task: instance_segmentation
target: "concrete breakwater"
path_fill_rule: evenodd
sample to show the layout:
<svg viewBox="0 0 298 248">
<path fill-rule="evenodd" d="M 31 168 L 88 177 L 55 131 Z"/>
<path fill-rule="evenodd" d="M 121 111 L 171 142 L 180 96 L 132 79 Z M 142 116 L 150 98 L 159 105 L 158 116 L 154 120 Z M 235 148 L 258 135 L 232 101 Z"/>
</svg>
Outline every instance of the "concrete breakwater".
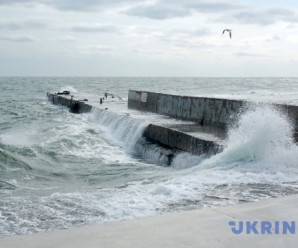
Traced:
<svg viewBox="0 0 298 248">
<path fill-rule="evenodd" d="M 165 125 L 153 123 L 149 123 L 143 133 L 144 140 L 136 144 L 136 149 L 143 158 L 150 160 L 147 155 L 151 152 L 156 150 L 156 144 L 160 147 L 158 156 L 158 160 L 167 165 L 170 165 L 175 155 L 181 152 L 187 152 L 195 155 L 208 154 L 213 154 L 217 153 L 223 149 L 220 139 L 215 138 L 211 139 L 206 137 L 205 133 L 210 134 L 209 130 L 207 131 L 201 130 L 197 132 L 199 130 L 197 125 L 193 124 L 180 123 L 172 126 L 171 124 Z M 62 105 L 69 108 L 72 113 L 88 113 L 95 109 L 98 111 L 111 111 L 105 109 L 110 105 L 98 106 L 95 104 L 83 101 L 75 100 L 73 97 L 48 93 L 47 96 L 50 102 L 57 105 Z M 121 118 L 134 118 L 136 117 L 126 115 Z M 121 113 L 113 112 L 116 115 L 124 115 Z"/>
<path fill-rule="evenodd" d="M 162 118 L 162 116 L 168 116 L 172 118 L 188 121 L 174 125 L 173 124 L 149 123 L 144 130 L 142 135 L 145 139 L 138 143 L 135 148 L 140 156 L 149 160 L 152 154 L 159 150 L 160 154 L 154 156 L 159 158 L 157 159 L 160 163 L 169 165 L 177 153 L 185 152 L 197 155 L 205 154 L 210 155 L 215 154 L 223 150 L 226 130 L 230 124 L 236 120 L 239 114 L 253 103 L 235 100 L 182 96 L 140 91 L 129 90 L 127 106 L 123 106 L 127 109 L 134 109 L 143 115 L 146 120 L 145 112 L 151 112 L 159 115 L 158 118 Z M 52 103 L 62 105 L 68 107 L 72 113 L 86 113 L 96 109 L 99 111 L 111 111 L 109 104 L 100 105 L 83 101 L 76 100 L 69 96 L 52 94 L 48 94 L 48 98 Z M 294 125 L 295 130 L 294 135 L 297 142 L 298 140 L 298 106 L 275 104 L 269 104 L 273 107 L 280 110 L 287 115 Z M 137 117 L 127 113 L 124 118 L 133 118 Z M 124 114 L 114 111 L 115 115 L 120 116 Z"/>
<path fill-rule="evenodd" d="M 173 95 L 159 93 L 129 90 L 128 99 L 128 108 L 135 109 L 142 111 L 146 111 L 168 116 L 178 119 L 195 122 L 203 126 L 216 127 L 224 130 L 237 119 L 237 115 L 251 103 L 245 101 L 200 97 L 196 97 Z M 289 119 L 293 122 L 295 129 L 295 137 L 298 141 L 298 106 L 275 104 L 270 104 L 288 115 Z"/>
<path fill-rule="evenodd" d="M 144 136 L 150 140 L 152 140 L 156 142 L 162 146 L 167 147 L 171 149 L 175 149 L 175 150 L 188 152 L 196 155 L 207 154 L 215 154 L 222 150 L 222 146 L 213 141 L 208 140 L 204 139 L 200 139 L 188 134 L 174 130 L 170 128 L 165 128 L 158 125 L 151 124 L 144 130 Z"/>
<path fill-rule="evenodd" d="M 50 102 L 51 102 L 56 105 L 62 105 L 68 107 L 72 113 L 77 113 L 77 114 L 90 112 L 92 108 L 92 106 L 88 104 L 83 101 L 75 100 L 73 100 L 73 97 L 67 97 L 59 95 L 53 94 L 48 93 L 47 96 Z"/>
</svg>

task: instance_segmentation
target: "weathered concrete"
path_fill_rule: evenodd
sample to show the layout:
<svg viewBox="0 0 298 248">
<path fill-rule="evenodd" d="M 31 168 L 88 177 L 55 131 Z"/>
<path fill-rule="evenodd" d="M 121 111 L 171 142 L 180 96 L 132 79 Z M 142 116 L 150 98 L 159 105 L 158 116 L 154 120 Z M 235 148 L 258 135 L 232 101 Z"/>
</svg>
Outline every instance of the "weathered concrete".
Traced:
<svg viewBox="0 0 298 248">
<path fill-rule="evenodd" d="M 62 105 L 68 107 L 72 113 L 78 113 L 76 114 L 86 113 L 91 111 L 92 107 L 91 105 L 85 103 L 84 101 L 74 100 L 72 98 L 66 97 L 62 95 L 53 94 L 47 93 L 47 96 L 50 102 L 51 101 L 53 104 L 58 105 Z"/>
<path fill-rule="evenodd" d="M 222 146 L 214 142 L 206 140 L 202 141 L 202 139 L 199 139 L 191 135 L 171 129 L 172 128 L 167 128 L 153 124 L 151 124 L 144 130 L 144 136 L 150 140 L 152 140 L 156 143 L 160 144 L 162 146 L 181 151 L 189 152 L 190 153 L 199 155 L 200 154 L 213 154 L 217 153 L 222 150 Z"/>
<path fill-rule="evenodd" d="M 168 159 L 168 164 L 170 164 L 174 155 L 180 152 L 188 152 L 196 155 L 207 154 L 213 154 L 218 152 L 222 150 L 222 145 L 215 140 L 211 140 L 203 137 L 199 137 L 191 133 L 190 129 L 191 130 L 200 130 L 199 133 L 204 133 L 204 130 L 198 128 L 199 126 L 194 127 L 190 127 L 186 124 L 182 124 L 171 127 L 172 126 L 166 126 L 154 124 L 150 124 L 144 131 L 143 135 L 149 143 L 157 144 L 164 148 L 160 151 L 163 151 L 163 156 Z M 84 113 L 89 112 L 95 107 L 91 105 L 81 101 L 77 101 L 72 99 L 68 96 L 62 96 L 48 93 L 47 95 L 49 100 L 54 104 L 62 105 L 68 107 L 72 113 Z M 150 145 L 143 142 L 142 145 Z M 127 116 L 126 116 L 126 118 L 132 118 Z M 184 131 L 188 128 L 190 130 Z"/>
<path fill-rule="evenodd" d="M 164 115 L 183 120 L 193 121 L 203 126 L 208 126 L 217 127 L 225 130 L 230 124 L 234 122 L 237 116 L 244 108 L 252 103 L 244 101 L 223 99 L 200 97 L 196 97 L 173 95 L 159 93 L 129 90 L 128 99 L 128 108 L 151 112 Z M 275 104 L 270 104 L 286 113 L 294 124 L 296 132 L 296 136 L 298 139 L 298 106 Z"/>
<path fill-rule="evenodd" d="M 0 247 L 7 248 L 78 248 L 84 247 L 93 248 L 105 247 L 110 248 L 129 248 L 133 247 L 152 248 L 208 248 L 212 247 L 221 248 L 249 248 L 253 247 L 272 248 L 293 248 L 297 247 L 298 239 L 297 230 L 298 212 L 297 208 L 298 200 L 298 195 L 294 196 L 284 197 L 279 198 L 215 209 L 202 209 L 177 213 L 163 214 L 165 215 L 114 223 L 104 224 L 100 224 L 79 228 L 22 236 L 17 236 L 0 239 Z M 270 221 L 272 224 L 275 221 L 294 221 L 296 224 L 296 234 L 282 234 L 282 228 L 277 235 L 272 229 L 273 234 L 247 234 L 244 232 L 238 235 L 232 233 L 229 221 L 258 221 L 258 226 L 260 221 Z"/>
<path fill-rule="evenodd" d="M 234 116 L 238 113 L 245 103 L 241 101 L 209 98 L 202 98 L 185 96 L 171 95 L 159 93 L 129 90 L 128 101 L 128 107 L 131 108 L 143 111 L 147 111 L 169 116 L 174 118 L 196 122 L 202 125 L 219 127 L 222 128 L 226 128 L 227 124 L 230 123 Z M 146 101 L 142 101 L 141 97 L 145 94 L 147 95 Z"/>
</svg>

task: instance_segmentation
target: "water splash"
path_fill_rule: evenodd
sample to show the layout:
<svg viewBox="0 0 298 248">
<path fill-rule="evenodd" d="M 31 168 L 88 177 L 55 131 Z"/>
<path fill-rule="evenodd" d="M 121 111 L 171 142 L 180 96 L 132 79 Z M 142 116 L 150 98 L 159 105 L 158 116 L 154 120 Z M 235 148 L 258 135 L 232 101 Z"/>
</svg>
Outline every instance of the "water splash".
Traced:
<svg viewBox="0 0 298 248">
<path fill-rule="evenodd" d="M 64 86 L 60 88 L 59 92 L 68 91 L 70 91 L 72 93 L 77 93 L 78 92 L 74 87 L 67 85 L 69 86 Z"/>
<path fill-rule="evenodd" d="M 184 169 L 192 167 L 197 165 L 203 161 L 206 156 L 204 155 L 197 156 L 199 155 L 193 155 L 189 153 L 183 152 L 181 152 L 175 156 L 171 165 L 173 168 L 178 169 Z"/>
<path fill-rule="evenodd" d="M 167 150 L 149 142 L 143 137 L 143 133 L 145 129 L 149 124 L 147 121 L 134 119 L 129 117 L 130 116 L 116 114 L 112 112 L 98 109 L 94 108 L 91 115 L 90 120 L 95 123 L 99 124 L 100 128 L 112 139 L 116 142 L 122 147 L 130 154 L 141 157 L 149 162 L 154 163 L 161 165 L 168 165 L 170 160 L 170 151 Z"/>
<path fill-rule="evenodd" d="M 264 169 L 273 170 L 283 170 L 287 168 L 297 168 L 298 154 L 298 148 L 293 139 L 293 126 L 287 116 L 282 112 L 271 106 L 266 105 L 252 105 L 240 116 L 238 121 L 234 127 L 232 127 L 228 133 L 228 143 L 223 152 L 205 161 L 201 165 L 203 168 L 218 167 L 226 168 L 227 169 L 240 166 L 241 167 L 247 167 L 247 169 L 253 169 L 260 170 Z"/>
<path fill-rule="evenodd" d="M 101 128 L 108 133 L 113 140 L 120 143 L 121 146 L 125 148 L 128 152 L 133 153 L 137 141 L 141 138 L 145 128 L 148 126 L 148 123 L 144 121 L 134 119 L 127 116 L 123 115 L 116 114 L 112 112 L 95 108 L 94 108 L 90 117 L 90 120 L 100 125 Z"/>
</svg>

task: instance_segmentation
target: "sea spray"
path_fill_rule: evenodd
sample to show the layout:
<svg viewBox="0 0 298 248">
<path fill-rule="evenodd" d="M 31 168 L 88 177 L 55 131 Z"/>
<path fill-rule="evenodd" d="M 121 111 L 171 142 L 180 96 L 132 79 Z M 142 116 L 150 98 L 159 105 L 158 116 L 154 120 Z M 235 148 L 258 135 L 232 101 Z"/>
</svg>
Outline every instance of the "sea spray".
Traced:
<svg viewBox="0 0 298 248">
<path fill-rule="evenodd" d="M 222 153 L 216 155 L 211 158 L 206 160 L 201 164 L 201 168 L 219 167 L 227 169 L 240 166 L 249 166 L 245 169 L 254 169 L 258 170 L 267 169 L 280 170 L 278 169 L 292 168 L 297 169 L 298 153 L 298 148 L 293 139 L 293 127 L 287 116 L 282 112 L 271 106 L 265 105 L 251 105 L 244 113 L 239 116 L 238 122 L 229 130 L 228 135 L 227 146 Z"/>
<path fill-rule="evenodd" d="M 148 126 L 149 122 L 144 120 L 139 120 L 125 115 L 121 115 L 108 111 L 95 108 L 92 111 L 89 121 L 90 120 L 98 125 L 112 139 L 125 149 L 127 153 L 131 154 L 135 156 L 140 157 L 148 162 L 164 166 L 167 166 L 171 162 L 172 152 L 168 149 L 159 146 L 148 141 L 143 135 L 145 128 Z"/>
<path fill-rule="evenodd" d="M 59 92 L 68 91 L 72 93 L 77 93 L 78 92 L 74 87 L 67 85 L 69 86 L 64 86 L 60 88 Z"/>
<path fill-rule="evenodd" d="M 171 165 L 173 168 L 178 169 L 184 169 L 195 166 L 202 162 L 205 158 L 206 160 L 206 155 L 193 155 L 189 153 L 183 152 L 181 152 L 175 156 Z"/>
<path fill-rule="evenodd" d="M 125 148 L 128 152 L 133 153 L 135 145 L 140 138 L 141 138 L 144 131 L 148 124 L 144 121 L 140 120 L 136 120 L 127 116 L 123 115 L 119 115 L 109 111 L 93 108 L 91 116 L 90 115 L 90 120 L 100 125 L 100 127 L 110 135 L 113 139 L 121 144 L 121 146 Z"/>
<path fill-rule="evenodd" d="M 258 100 L 298 105 L 297 93 L 298 86 L 296 78 L 278 79 L 264 79 L 222 78 L 212 79 L 132 78 L 1 78 L 0 82 L 3 86 L 1 92 L 1 119 L 0 138 L 11 133 L 9 145 L 5 139 L 0 140 L 0 147 L 5 154 L 0 154 L 0 166 L 4 166 L 0 174 L 0 179 L 18 186 L 18 188 L 4 186 L 0 192 L 0 237 L 16 234 L 26 234 L 61 228 L 86 225 L 91 223 L 116 221 L 180 210 L 228 205 L 274 197 L 297 194 L 298 190 L 297 175 L 291 171 L 265 170 L 260 162 L 237 162 L 240 166 L 229 167 L 227 163 L 203 170 L 198 166 L 178 170 L 171 168 L 151 165 L 130 155 L 123 149 L 125 145 L 117 137 L 113 140 L 114 131 L 110 128 L 109 133 L 101 131 L 110 127 L 84 120 L 87 115 L 74 115 L 69 113 L 67 109 L 48 104 L 45 96 L 45 92 L 56 92 L 62 85 L 71 85 L 85 95 L 85 91 L 95 98 L 104 90 L 126 97 L 128 88 L 136 88 L 158 92 L 163 91 L 186 95 L 190 94 L 208 96 L 226 98 L 249 99 L 246 90 L 256 89 L 253 97 Z M 10 160 L 10 155 L 27 163 L 33 170 L 22 169 L 14 160 Z M 22 132 L 26 135 L 31 128 L 38 130 L 33 136 L 20 140 Z M 297 157 L 279 155 L 281 161 L 290 160 Z M 181 158 L 180 166 L 188 164 L 187 159 Z M 260 93 L 260 88 L 267 91 Z M 254 164 L 257 171 L 252 171 Z M 118 142 L 124 145 L 119 147 Z"/>
</svg>

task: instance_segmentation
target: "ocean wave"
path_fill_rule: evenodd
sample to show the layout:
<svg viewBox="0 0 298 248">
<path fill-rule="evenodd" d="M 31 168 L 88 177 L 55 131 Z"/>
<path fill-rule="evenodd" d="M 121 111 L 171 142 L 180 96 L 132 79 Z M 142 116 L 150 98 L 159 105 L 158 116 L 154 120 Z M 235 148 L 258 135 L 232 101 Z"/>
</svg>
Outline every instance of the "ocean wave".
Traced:
<svg viewBox="0 0 298 248">
<path fill-rule="evenodd" d="M 0 149 L 0 167 L 2 170 L 6 170 L 9 168 L 18 168 L 28 170 L 32 170 L 32 168 L 29 164 L 25 162 L 17 155 L 13 154 L 8 151 L 6 151 L 1 148 Z"/>
<path fill-rule="evenodd" d="M 238 167 L 245 170 L 254 170 L 261 171 L 265 170 L 272 171 L 279 171 L 292 170 L 297 171 L 298 167 L 298 147 L 293 138 L 293 126 L 290 120 L 285 113 L 271 106 L 265 105 L 251 105 L 245 112 L 240 115 L 237 123 L 229 130 L 228 134 L 227 145 L 223 152 L 212 157 L 204 161 L 200 164 L 200 168 L 208 168 L 217 167 L 225 169 L 232 169 Z"/>
</svg>

